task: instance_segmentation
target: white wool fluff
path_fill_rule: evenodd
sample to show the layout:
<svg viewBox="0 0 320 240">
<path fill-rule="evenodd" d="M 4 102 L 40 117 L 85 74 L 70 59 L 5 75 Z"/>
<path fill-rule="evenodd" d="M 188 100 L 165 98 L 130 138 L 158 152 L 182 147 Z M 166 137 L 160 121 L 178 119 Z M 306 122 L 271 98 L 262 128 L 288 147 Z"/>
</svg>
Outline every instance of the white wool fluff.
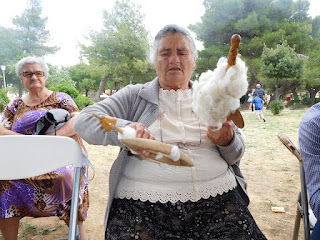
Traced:
<svg viewBox="0 0 320 240">
<path fill-rule="evenodd" d="M 172 147 L 169 157 L 171 159 L 174 161 L 178 161 L 180 158 L 180 152 L 178 147 L 176 146 L 172 146 Z"/>
<path fill-rule="evenodd" d="M 240 106 L 240 98 L 246 94 L 248 88 L 247 75 L 247 69 L 244 61 L 237 57 L 236 61 L 236 65 L 232 66 L 226 71 L 227 65 L 227 58 L 223 57 L 218 60 L 217 67 L 214 71 L 209 70 L 201 74 L 199 81 L 195 81 L 193 88 L 193 110 L 205 125 L 210 126 L 216 126 L 218 131 L 222 126 L 228 116 L 235 112 Z"/>
<path fill-rule="evenodd" d="M 136 138 L 136 130 L 133 128 L 127 126 L 124 128 L 122 128 L 123 132 L 122 135 L 119 131 L 118 135 L 118 138 L 119 140 L 127 138 Z M 138 153 L 130 149 L 130 150 L 134 155 L 138 155 Z"/>
<path fill-rule="evenodd" d="M 124 127 L 126 128 L 122 128 L 123 132 L 122 134 L 120 133 L 118 133 L 118 138 L 119 140 L 127 138 L 136 138 L 136 130 L 134 128 L 128 127 Z"/>
</svg>

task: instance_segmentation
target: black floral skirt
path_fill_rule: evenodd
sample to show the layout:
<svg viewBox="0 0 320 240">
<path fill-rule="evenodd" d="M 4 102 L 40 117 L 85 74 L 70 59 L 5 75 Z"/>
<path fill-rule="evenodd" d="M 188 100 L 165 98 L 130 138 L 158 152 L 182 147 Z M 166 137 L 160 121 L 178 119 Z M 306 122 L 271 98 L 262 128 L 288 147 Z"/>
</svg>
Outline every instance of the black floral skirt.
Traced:
<svg viewBox="0 0 320 240">
<path fill-rule="evenodd" d="M 162 240 L 179 239 L 188 240 L 199 239 L 203 240 L 210 239 L 233 240 L 239 239 L 258 240 L 266 239 L 256 224 L 248 209 L 237 190 L 233 190 L 223 194 L 194 202 L 159 203 L 161 202 L 152 203 L 148 201 L 144 202 L 138 200 L 126 199 L 114 199 L 112 205 L 108 221 L 105 239 L 112 240 L 140 239 L 145 240 Z"/>
</svg>

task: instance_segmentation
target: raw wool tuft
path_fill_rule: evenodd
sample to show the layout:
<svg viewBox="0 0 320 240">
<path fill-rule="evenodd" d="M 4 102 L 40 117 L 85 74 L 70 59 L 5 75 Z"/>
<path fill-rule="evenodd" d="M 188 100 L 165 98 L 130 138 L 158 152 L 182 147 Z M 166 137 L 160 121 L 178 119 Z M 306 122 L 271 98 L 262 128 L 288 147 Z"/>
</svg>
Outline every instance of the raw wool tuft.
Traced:
<svg viewBox="0 0 320 240">
<path fill-rule="evenodd" d="M 237 57 L 236 65 L 230 67 L 226 73 L 227 63 L 227 58 L 223 57 L 218 60 L 217 67 L 214 71 L 209 70 L 201 74 L 199 81 L 195 81 L 193 88 L 193 110 L 202 121 L 208 126 L 215 126 L 220 129 L 228 116 L 236 111 L 240 106 L 240 98 L 246 94 L 248 88 L 247 75 L 247 69 L 244 61 Z"/>
</svg>

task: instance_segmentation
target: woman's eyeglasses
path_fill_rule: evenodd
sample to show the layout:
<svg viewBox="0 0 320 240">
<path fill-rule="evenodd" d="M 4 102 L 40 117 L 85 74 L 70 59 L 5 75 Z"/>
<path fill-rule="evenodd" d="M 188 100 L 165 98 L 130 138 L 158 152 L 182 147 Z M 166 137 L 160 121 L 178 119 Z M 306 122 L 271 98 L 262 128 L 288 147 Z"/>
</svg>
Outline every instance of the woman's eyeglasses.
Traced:
<svg viewBox="0 0 320 240">
<path fill-rule="evenodd" d="M 34 74 L 36 77 L 42 77 L 44 76 L 44 72 L 42 71 L 38 71 L 34 72 L 23 72 L 23 73 L 22 75 L 27 78 L 31 78 Z"/>
</svg>

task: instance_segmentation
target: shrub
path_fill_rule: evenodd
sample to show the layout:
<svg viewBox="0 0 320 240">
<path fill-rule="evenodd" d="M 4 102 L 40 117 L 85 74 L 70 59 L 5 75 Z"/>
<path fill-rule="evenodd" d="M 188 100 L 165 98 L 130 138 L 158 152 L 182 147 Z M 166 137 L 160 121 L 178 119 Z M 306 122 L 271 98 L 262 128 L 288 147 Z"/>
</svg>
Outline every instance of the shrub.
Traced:
<svg viewBox="0 0 320 240">
<path fill-rule="evenodd" d="M 94 101 L 87 97 L 80 95 L 78 95 L 74 100 L 76 103 L 79 109 L 80 110 L 81 110 L 87 106 L 90 105 L 94 104 Z"/>
<path fill-rule="evenodd" d="M 272 101 L 270 104 L 270 108 L 271 112 L 275 115 L 278 115 L 285 107 L 284 103 L 280 100 L 276 100 L 278 101 Z"/>
<path fill-rule="evenodd" d="M 287 102 L 287 107 L 290 107 L 294 105 L 300 104 L 300 100 L 299 99 L 297 100 L 291 100 Z"/>
<path fill-rule="evenodd" d="M 81 110 L 85 107 L 94 103 L 90 98 L 80 95 L 80 94 L 76 88 L 70 84 L 66 82 L 62 82 L 64 83 L 60 83 L 52 85 L 49 88 L 50 90 L 58 92 L 63 92 L 69 94 L 73 99 L 77 105 L 79 109 L 80 110 Z"/>
<path fill-rule="evenodd" d="M 10 101 L 10 100 L 7 95 L 7 90 L 3 89 L 0 89 L 0 112 L 3 112 L 6 106 Z"/>
<path fill-rule="evenodd" d="M 303 97 L 303 100 L 302 98 L 301 103 L 307 106 L 311 105 L 312 103 L 312 99 L 308 97 L 304 96 L 306 97 Z"/>
<path fill-rule="evenodd" d="M 296 100 L 292 100 L 288 101 L 287 106 L 289 109 L 293 110 L 297 109 L 301 109 L 305 108 L 305 105 L 301 103 L 303 102 L 298 99 Z"/>
<path fill-rule="evenodd" d="M 63 92 L 68 94 L 74 99 L 78 97 L 79 96 L 79 92 L 78 91 L 75 87 L 70 84 L 66 83 L 68 82 L 64 82 L 62 83 L 54 84 L 49 87 L 50 90 L 58 92 Z"/>
</svg>

